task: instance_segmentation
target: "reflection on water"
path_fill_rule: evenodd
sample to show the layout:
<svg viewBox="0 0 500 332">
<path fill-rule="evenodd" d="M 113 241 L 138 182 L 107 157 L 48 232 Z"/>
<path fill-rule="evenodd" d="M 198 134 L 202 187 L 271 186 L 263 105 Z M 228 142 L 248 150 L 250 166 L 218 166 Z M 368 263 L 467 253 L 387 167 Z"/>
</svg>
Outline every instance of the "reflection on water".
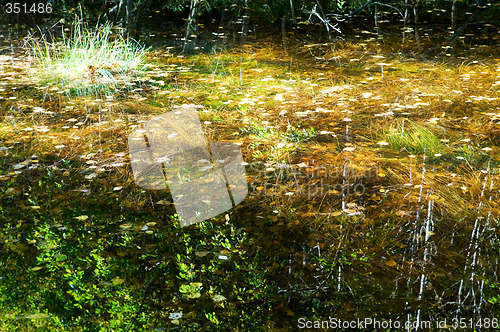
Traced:
<svg viewBox="0 0 500 332">
<path fill-rule="evenodd" d="M 243 330 L 293 330 L 310 321 L 371 320 L 369 330 L 377 322 L 395 321 L 412 323 L 411 331 L 431 321 L 433 328 L 469 328 L 472 321 L 480 331 L 495 325 L 500 297 L 498 275 L 499 242 L 498 115 L 495 63 L 476 71 L 473 58 L 485 56 L 466 43 L 463 49 L 454 49 L 462 69 L 465 73 L 452 83 L 444 65 L 417 56 L 407 59 L 385 52 L 394 65 L 380 65 L 382 55 L 359 44 L 356 58 L 342 58 L 326 46 L 311 46 L 301 66 L 316 77 L 276 80 L 272 86 L 242 85 L 256 70 L 237 76 L 238 90 L 248 88 L 249 95 L 259 88 L 269 94 L 274 108 L 253 110 L 251 103 L 220 101 L 220 109 L 238 110 L 261 121 L 267 116 L 283 127 L 306 123 L 317 130 L 306 139 L 285 129 L 280 137 L 265 126 L 239 131 L 247 122 L 226 129 L 221 125 L 218 134 L 240 140 L 247 165 L 248 196 L 241 173 L 242 159 L 234 145 L 216 144 L 206 145 L 199 120 L 188 122 L 197 129 L 177 136 L 193 155 L 184 156 L 194 167 L 156 167 L 175 160 L 184 150 L 173 144 L 169 155 L 154 149 L 156 140 L 171 142 L 179 128 L 172 126 L 167 134 L 146 136 L 138 129 L 128 131 L 144 145 L 131 147 L 131 174 L 123 151 L 104 158 L 103 151 L 87 152 L 63 159 L 58 153 L 22 153 L 38 134 L 21 139 L 9 135 L 36 131 L 13 122 L 12 110 L 1 109 L 10 126 L 0 144 L 2 156 L 0 223 L 0 284 L 1 322 L 23 327 L 39 324 L 49 330 L 71 326 L 87 326 L 89 330 L 126 330 L 128 326 L 145 326 L 145 330 L 227 330 L 244 326 Z M 208 168 L 221 172 L 215 181 L 227 194 L 220 201 L 219 217 L 180 228 L 178 203 L 185 197 L 197 202 Z M 418 47 L 446 38 L 422 27 Z M 376 43 L 379 36 L 357 30 L 353 39 Z M 81 114 L 69 108 L 62 131 L 68 122 L 77 124 Z M 170 65 L 169 74 L 180 75 L 192 69 L 182 66 Z M 307 98 L 295 102 L 297 84 L 303 84 Z M 489 96 L 469 95 L 467 90 L 483 86 Z M 195 188 L 184 185 L 191 176 L 203 180 Z M 125 120 L 135 124 L 146 121 L 131 113 Z M 109 130 L 98 131 L 97 137 L 112 137 Z M 271 81 L 267 75 L 255 80 L 260 84 Z M 379 45 L 400 50 L 400 43 Z M 278 97 L 274 90 L 280 84 L 285 85 Z M 282 62 L 265 58 L 266 66 Z M 426 127 L 409 125 L 422 119 Z M 405 44 L 405 52 L 411 52 L 413 45 Z M 123 138 L 127 129 L 114 134 Z M 177 176 L 177 186 L 168 184 Z M 25 120 L 36 118 L 32 111 Z"/>
</svg>

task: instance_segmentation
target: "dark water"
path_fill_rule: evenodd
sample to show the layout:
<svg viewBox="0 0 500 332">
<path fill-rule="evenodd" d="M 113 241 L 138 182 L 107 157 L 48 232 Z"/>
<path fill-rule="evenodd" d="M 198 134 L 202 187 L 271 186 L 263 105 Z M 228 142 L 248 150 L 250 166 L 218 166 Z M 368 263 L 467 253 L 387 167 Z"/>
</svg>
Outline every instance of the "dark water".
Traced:
<svg viewBox="0 0 500 332">
<path fill-rule="evenodd" d="M 316 144 L 336 144 L 328 153 L 343 154 L 334 162 L 328 162 L 326 150 L 317 153 L 325 158 L 300 168 L 300 159 L 270 171 L 260 161 L 248 164 L 249 196 L 238 207 L 214 219 L 180 229 L 168 191 L 144 191 L 133 183 L 129 172 L 116 169 L 129 167 L 126 154 L 115 155 L 112 160 L 100 159 L 100 151 L 88 151 L 86 156 L 64 158 L 60 153 L 48 152 L 32 157 L 34 136 L 24 135 L 12 117 L 27 112 L 7 100 L 14 91 L 18 99 L 30 97 L 9 84 L 5 61 L 2 68 L 2 98 L 0 220 L 0 299 L 2 330 L 148 331 L 159 330 L 199 330 L 222 331 L 294 330 L 315 327 L 336 329 L 395 330 L 427 330 L 431 329 L 486 330 L 498 327 L 500 292 L 498 276 L 499 241 L 498 210 L 498 154 L 487 162 L 478 157 L 470 161 L 468 170 L 451 151 L 449 160 L 419 155 L 413 160 L 386 152 L 380 153 L 371 168 L 357 169 L 355 155 L 341 152 L 352 143 L 377 145 L 367 139 L 369 120 L 375 116 L 370 110 L 361 111 L 347 129 L 343 122 L 335 129 L 338 139 L 315 137 Z M 348 42 L 367 44 L 367 52 L 393 58 L 415 53 L 414 61 L 424 66 L 426 61 L 461 64 L 473 61 L 497 61 L 497 37 L 492 37 L 491 26 L 472 27 L 456 40 L 448 40 L 437 25 L 417 28 L 418 34 L 408 33 L 405 46 L 393 29 L 370 32 L 349 28 Z M 438 179 L 449 182 L 452 173 L 469 174 L 476 185 L 460 214 L 453 214 L 443 208 L 448 202 Z M 320 45 L 310 49 L 309 66 L 343 71 L 336 59 L 324 62 L 332 45 Z M 214 40 L 206 38 L 193 45 L 208 54 L 240 46 L 237 36 Z M 178 49 L 184 44 L 170 34 L 157 39 L 159 33 L 149 33 L 155 44 Z M 289 49 L 323 40 L 302 34 L 287 39 Z M 490 140 L 498 153 L 497 129 L 492 126 Z M 125 142 L 118 138 L 115 149 L 126 152 Z M 99 165 L 101 172 L 83 170 L 89 165 Z M 450 48 L 434 49 L 439 40 Z M 498 114 L 498 104 L 492 100 L 490 107 Z M 408 183 L 397 180 L 397 174 L 404 174 Z M 285 195 L 291 189 L 300 192 L 292 197 Z M 458 120 L 468 109 L 456 110 Z M 283 39 L 274 39 L 274 44 L 282 46 Z M 450 138 L 461 136 L 457 131 Z"/>
</svg>

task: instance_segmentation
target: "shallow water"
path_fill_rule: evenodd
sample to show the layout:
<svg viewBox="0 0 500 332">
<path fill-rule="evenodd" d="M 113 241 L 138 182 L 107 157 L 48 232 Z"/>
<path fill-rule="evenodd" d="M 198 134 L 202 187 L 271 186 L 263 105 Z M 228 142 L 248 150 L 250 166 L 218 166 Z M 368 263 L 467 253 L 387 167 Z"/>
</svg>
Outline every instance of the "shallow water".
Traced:
<svg viewBox="0 0 500 332">
<path fill-rule="evenodd" d="M 123 101 L 68 104 L 66 99 L 53 96 L 46 101 L 29 83 L 17 83 L 12 76 L 12 58 L 2 60 L 1 161 L 0 305 L 4 308 L 1 328 L 82 328 L 95 331 L 101 326 L 113 330 L 232 330 L 295 330 L 302 327 L 359 328 L 358 319 L 366 329 L 401 329 L 409 322 L 408 330 L 450 328 L 485 330 L 498 327 L 499 196 L 498 95 L 496 45 L 483 35 L 464 35 L 460 47 L 429 50 L 446 36 L 422 29 L 418 46 L 411 38 L 402 49 L 400 36 L 389 32 L 352 31 L 346 41 L 323 45 L 302 33 L 289 42 L 287 54 L 281 49 L 283 40 L 250 40 L 245 46 L 228 40 L 206 45 L 214 54 L 180 58 L 160 54 L 152 80 L 164 73 L 170 90 L 151 101 L 140 100 L 131 106 Z M 137 187 L 131 178 L 124 139 L 133 127 L 178 102 L 176 97 L 206 105 L 220 99 L 206 115 L 206 134 L 241 143 L 247 167 L 250 194 L 238 207 L 217 218 L 180 229 L 168 191 L 147 191 Z M 248 55 L 224 58 L 223 49 L 238 52 L 240 46 Z M 213 93 L 225 78 L 228 98 Z M 247 99 L 263 91 L 263 107 Z M 412 123 L 425 123 L 435 136 L 429 135 Z M 290 145 L 289 150 L 272 149 L 277 141 Z M 32 105 L 38 103 L 53 114 L 35 111 Z M 273 44 L 278 46 L 264 55 L 260 51 Z M 101 123 L 107 129 L 91 129 L 94 123 Z M 410 143 L 401 141 L 410 132 Z M 315 134 L 306 135 L 311 126 Z"/>
</svg>

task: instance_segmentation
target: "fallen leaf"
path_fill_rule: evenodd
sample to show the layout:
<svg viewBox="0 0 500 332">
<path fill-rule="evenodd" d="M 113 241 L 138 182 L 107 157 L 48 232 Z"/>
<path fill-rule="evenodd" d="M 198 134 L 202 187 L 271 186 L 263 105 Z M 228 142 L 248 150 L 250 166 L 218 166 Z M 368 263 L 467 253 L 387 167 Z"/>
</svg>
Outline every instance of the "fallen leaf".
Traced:
<svg viewBox="0 0 500 332">
<path fill-rule="evenodd" d="M 214 297 L 212 298 L 214 302 L 221 302 L 226 300 L 226 298 L 222 295 L 214 295 L 216 296 L 212 296 Z"/>
<path fill-rule="evenodd" d="M 397 263 L 393 260 L 392 259 L 387 261 L 386 260 L 385 265 L 386 265 L 390 267 L 396 267 L 397 265 Z"/>
<path fill-rule="evenodd" d="M 112 281 L 113 285 L 118 285 L 122 284 L 125 280 L 118 277 L 115 277 Z"/>
</svg>

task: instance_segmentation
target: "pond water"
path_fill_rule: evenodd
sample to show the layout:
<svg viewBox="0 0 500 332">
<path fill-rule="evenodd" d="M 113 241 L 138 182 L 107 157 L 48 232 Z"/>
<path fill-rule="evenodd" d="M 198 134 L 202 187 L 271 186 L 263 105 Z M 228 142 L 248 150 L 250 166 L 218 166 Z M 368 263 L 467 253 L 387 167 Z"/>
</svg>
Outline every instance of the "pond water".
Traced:
<svg viewBox="0 0 500 332">
<path fill-rule="evenodd" d="M 7 330 L 149 331 L 158 330 L 294 330 L 312 328 L 383 330 L 487 330 L 498 327 L 500 295 L 499 268 L 499 207 L 500 120 L 498 35 L 491 26 L 473 27 L 453 41 L 437 25 L 406 32 L 404 45 L 400 34 L 388 28 L 377 33 L 348 27 L 345 39 L 327 43 L 302 33 L 272 40 L 263 36 L 242 41 L 220 38 L 215 42 L 205 42 L 207 52 L 190 54 L 152 50 L 148 59 L 153 63 L 140 86 L 125 97 L 105 99 L 69 98 L 26 76 L 26 58 L 18 54 L 1 55 L 0 196 L 0 328 Z M 168 190 L 144 190 L 133 182 L 126 141 L 129 133 L 146 121 L 183 103 L 197 104 L 205 135 L 210 139 L 235 142 L 242 150 L 248 178 L 248 197 L 235 208 L 215 218 L 181 228 Z M 176 36 L 161 36 L 175 42 Z"/>
</svg>

